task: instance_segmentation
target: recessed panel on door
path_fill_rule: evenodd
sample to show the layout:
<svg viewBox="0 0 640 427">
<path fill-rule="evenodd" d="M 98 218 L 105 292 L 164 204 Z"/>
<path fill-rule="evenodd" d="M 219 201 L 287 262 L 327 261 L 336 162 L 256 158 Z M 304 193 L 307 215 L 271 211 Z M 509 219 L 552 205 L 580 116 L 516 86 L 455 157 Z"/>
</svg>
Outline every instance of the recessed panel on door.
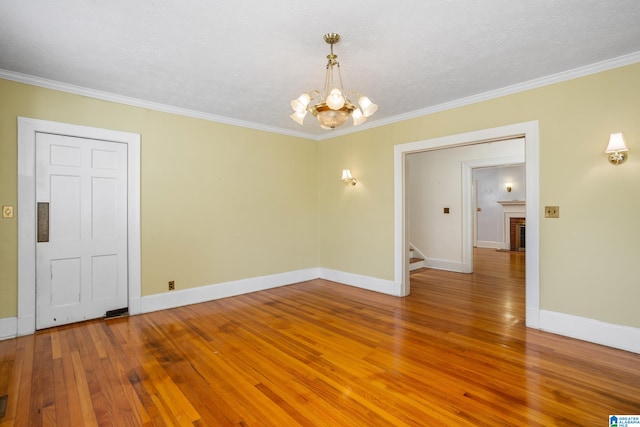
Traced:
<svg viewBox="0 0 640 427">
<path fill-rule="evenodd" d="M 92 168 L 101 169 L 107 169 L 114 170 L 118 168 L 118 152 L 111 150 L 103 150 L 93 149 L 92 152 Z"/>
<path fill-rule="evenodd" d="M 50 145 L 50 156 L 49 161 L 50 165 L 62 166 L 79 167 L 81 166 L 81 150 L 78 146 L 56 145 Z"/>
<path fill-rule="evenodd" d="M 116 254 L 110 255 L 92 256 L 92 295 L 93 301 L 99 301 L 111 298 L 114 294 L 117 295 L 119 290 L 118 285 L 119 276 L 118 275 L 118 258 Z"/>
<path fill-rule="evenodd" d="M 51 302 L 51 306 L 59 308 L 80 303 L 81 284 L 81 263 L 80 258 L 71 258 L 69 259 L 60 259 L 51 261 L 51 290 L 50 294 Z"/>
<path fill-rule="evenodd" d="M 92 237 L 95 239 L 116 239 L 118 236 L 118 209 L 121 208 L 117 199 L 117 187 L 118 181 L 113 178 L 94 178 L 92 180 Z"/>
<path fill-rule="evenodd" d="M 76 176 L 55 175 L 51 175 L 50 180 L 50 190 L 49 221 L 50 225 L 49 236 L 50 241 L 71 240 L 76 240 L 80 239 L 81 233 L 81 225 L 80 221 L 81 209 L 80 205 L 81 199 L 80 177 Z M 56 224 L 52 228 L 51 224 Z"/>
</svg>

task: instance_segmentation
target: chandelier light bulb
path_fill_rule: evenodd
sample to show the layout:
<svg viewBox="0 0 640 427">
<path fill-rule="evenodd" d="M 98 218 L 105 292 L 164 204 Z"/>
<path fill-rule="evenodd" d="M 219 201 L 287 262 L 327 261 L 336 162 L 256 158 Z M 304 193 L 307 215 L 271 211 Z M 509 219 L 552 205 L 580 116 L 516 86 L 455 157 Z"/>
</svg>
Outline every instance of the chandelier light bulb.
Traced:
<svg viewBox="0 0 640 427">
<path fill-rule="evenodd" d="M 303 93 L 305 94 L 300 95 L 298 98 L 291 101 L 291 106 L 293 110 L 299 113 L 306 110 L 306 108 L 310 102 L 311 98 L 309 94 Z"/>
<path fill-rule="evenodd" d="M 330 93 L 326 100 L 326 104 L 333 110 L 339 110 L 343 107 L 345 103 L 345 99 L 343 95 L 341 90 L 337 88 L 333 88 Z"/>
<path fill-rule="evenodd" d="M 359 105 L 362 110 L 363 115 L 368 118 L 372 115 L 377 111 L 378 107 L 376 104 L 372 103 L 370 99 L 366 96 L 361 96 L 358 100 Z"/>
<path fill-rule="evenodd" d="M 352 112 L 353 124 L 355 126 L 357 126 L 363 123 L 367 120 L 367 116 L 366 118 L 358 107 Z"/>
<path fill-rule="evenodd" d="M 290 115 L 290 118 L 299 124 L 302 125 L 307 112 L 306 110 L 301 110 L 303 111 L 297 111 Z"/>
</svg>

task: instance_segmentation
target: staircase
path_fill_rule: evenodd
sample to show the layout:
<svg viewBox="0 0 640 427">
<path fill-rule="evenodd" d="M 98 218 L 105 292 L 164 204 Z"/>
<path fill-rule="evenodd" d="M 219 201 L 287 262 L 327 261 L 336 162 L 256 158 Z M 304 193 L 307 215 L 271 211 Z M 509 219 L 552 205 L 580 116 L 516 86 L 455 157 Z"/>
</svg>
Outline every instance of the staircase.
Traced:
<svg viewBox="0 0 640 427">
<path fill-rule="evenodd" d="M 416 251 L 412 246 L 410 246 L 409 251 L 410 263 L 409 270 L 412 271 L 422 268 L 424 268 L 424 259 L 421 254 Z"/>
</svg>

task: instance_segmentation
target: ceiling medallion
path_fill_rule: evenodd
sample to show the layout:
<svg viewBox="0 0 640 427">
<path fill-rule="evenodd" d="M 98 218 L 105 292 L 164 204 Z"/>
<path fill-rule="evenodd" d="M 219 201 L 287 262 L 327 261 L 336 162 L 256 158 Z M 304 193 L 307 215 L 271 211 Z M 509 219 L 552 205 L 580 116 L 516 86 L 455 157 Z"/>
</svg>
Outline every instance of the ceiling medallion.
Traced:
<svg viewBox="0 0 640 427">
<path fill-rule="evenodd" d="M 333 51 L 333 45 L 339 42 L 341 36 L 336 33 L 329 33 L 324 35 L 324 41 L 332 47 L 327 59 L 325 82 L 323 92 L 314 89 L 308 93 L 304 93 L 297 98 L 291 101 L 291 106 L 294 112 L 290 117 L 302 126 L 306 113 L 310 112 L 316 117 L 322 129 L 333 129 L 345 123 L 349 117 L 353 117 L 353 125 L 356 126 L 363 123 L 377 110 L 378 106 L 370 101 L 368 97 L 356 92 L 346 92 L 343 87 L 340 65 Z M 334 82 L 334 67 L 337 67 L 338 85 Z M 357 97 L 358 101 L 357 106 L 349 99 L 349 95 Z M 309 105 L 311 101 L 316 100 L 321 101 L 313 105 Z"/>
</svg>

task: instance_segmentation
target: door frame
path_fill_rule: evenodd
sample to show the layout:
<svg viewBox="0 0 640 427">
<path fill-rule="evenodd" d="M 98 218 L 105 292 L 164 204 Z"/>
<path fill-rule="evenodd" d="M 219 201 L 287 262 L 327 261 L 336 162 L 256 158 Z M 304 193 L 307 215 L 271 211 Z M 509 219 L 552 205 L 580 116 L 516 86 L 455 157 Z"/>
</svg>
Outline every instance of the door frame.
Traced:
<svg viewBox="0 0 640 427">
<path fill-rule="evenodd" d="M 518 165 L 524 165 L 526 174 L 526 163 L 525 154 L 517 155 L 470 160 L 462 162 L 462 207 L 463 229 L 463 262 L 462 264 L 463 272 L 468 273 L 473 272 L 473 248 L 476 247 L 477 239 L 477 219 L 476 200 L 474 192 L 473 170 L 477 168 L 513 166 Z M 471 232 L 464 226 L 470 223 Z M 471 244 L 466 238 L 471 237 Z"/>
<path fill-rule="evenodd" d="M 128 304 L 129 314 L 139 314 L 141 310 L 141 251 L 140 228 L 140 135 L 138 134 L 23 117 L 18 117 L 18 300 L 17 336 L 33 334 L 36 329 L 36 211 L 35 188 L 36 133 L 50 133 L 68 136 L 122 143 L 127 145 L 128 164 L 127 201 L 127 222 Z"/>
<path fill-rule="evenodd" d="M 526 325 L 533 328 L 540 328 L 540 285 L 539 281 L 540 257 L 540 229 L 539 160 L 539 125 L 537 120 L 498 127 L 396 145 L 394 147 L 394 279 L 397 295 L 406 297 L 410 292 L 408 241 L 408 209 L 406 205 L 406 158 L 408 154 L 439 149 L 456 147 L 521 137 L 525 137 L 525 152 L 526 170 L 525 174 L 526 190 L 526 215 L 527 219 L 526 238 L 527 243 L 525 283 Z M 473 217 L 469 214 L 464 217 L 462 222 L 463 236 L 463 264 L 472 256 L 473 239 L 471 234 L 473 227 Z M 470 207 L 472 202 L 470 191 L 467 197 L 463 197 L 463 204 Z"/>
</svg>

